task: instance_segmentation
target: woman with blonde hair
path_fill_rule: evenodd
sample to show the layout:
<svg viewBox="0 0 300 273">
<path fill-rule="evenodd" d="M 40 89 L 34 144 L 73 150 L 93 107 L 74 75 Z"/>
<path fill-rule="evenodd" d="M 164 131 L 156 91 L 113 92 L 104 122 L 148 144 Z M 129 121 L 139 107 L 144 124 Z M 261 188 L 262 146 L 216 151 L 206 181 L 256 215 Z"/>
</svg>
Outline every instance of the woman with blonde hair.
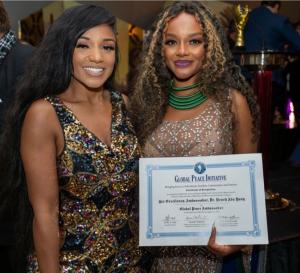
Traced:
<svg viewBox="0 0 300 273">
<path fill-rule="evenodd" d="M 251 153 L 256 152 L 259 133 L 259 113 L 257 104 L 252 90 L 240 72 L 239 68 L 234 62 L 228 46 L 226 35 L 216 17 L 203 5 L 199 2 L 175 2 L 165 8 L 158 17 L 145 44 L 144 57 L 131 99 L 131 113 L 138 137 L 142 145 L 144 157 L 168 157 L 205 156 L 238 153 Z M 240 250 L 241 246 L 218 245 L 215 241 L 216 232 L 214 228 L 207 247 L 169 247 L 161 248 L 152 269 L 153 272 L 192 273 L 203 273 L 220 272 L 222 263 L 222 257 Z"/>
</svg>

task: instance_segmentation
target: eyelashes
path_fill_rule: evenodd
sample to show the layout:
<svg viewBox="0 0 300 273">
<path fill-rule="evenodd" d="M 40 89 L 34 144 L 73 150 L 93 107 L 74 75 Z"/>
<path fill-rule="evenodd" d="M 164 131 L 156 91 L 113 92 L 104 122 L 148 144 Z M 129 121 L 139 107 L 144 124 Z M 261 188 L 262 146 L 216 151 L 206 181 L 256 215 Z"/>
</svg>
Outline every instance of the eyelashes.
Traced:
<svg viewBox="0 0 300 273">
<path fill-rule="evenodd" d="M 199 45 L 203 43 L 203 39 L 192 39 L 192 40 L 188 42 L 192 45 Z"/>
<path fill-rule="evenodd" d="M 115 46 L 111 45 L 104 45 L 100 46 L 100 48 L 105 50 L 106 51 L 115 51 Z M 87 48 L 85 49 L 91 48 L 87 45 L 82 43 L 78 43 L 76 46 L 76 48 L 83 49 L 84 49 Z"/>
<path fill-rule="evenodd" d="M 192 39 L 188 41 L 188 44 L 194 46 L 200 45 L 204 42 L 203 39 Z M 175 46 L 178 42 L 176 40 L 172 39 L 167 39 L 164 44 L 168 46 Z"/>
<path fill-rule="evenodd" d="M 78 43 L 76 46 L 76 48 L 87 48 L 88 46 L 84 44 Z"/>
<path fill-rule="evenodd" d="M 175 40 L 166 40 L 165 43 L 165 45 L 172 46 L 173 46 L 177 43 L 176 42 Z"/>
<path fill-rule="evenodd" d="M 115 46 L 107 45 L 105 45 L 101 47 L 103 48 L 103 49 L 107 51 L 115 51 Z"/>
</svg>

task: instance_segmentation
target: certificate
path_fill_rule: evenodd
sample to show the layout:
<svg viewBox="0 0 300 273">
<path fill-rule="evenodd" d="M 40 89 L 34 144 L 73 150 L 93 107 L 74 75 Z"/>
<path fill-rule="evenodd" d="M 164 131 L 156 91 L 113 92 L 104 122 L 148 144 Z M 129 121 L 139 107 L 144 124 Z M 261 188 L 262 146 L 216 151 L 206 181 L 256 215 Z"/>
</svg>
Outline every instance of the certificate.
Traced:
<svg viewBox="0 0 300 273">
<path fill-rule="evenodd" d="M 261 154 L 238 154 L 234 155 L 226 155 L 202 157 L 143 158 L 140 159 L 139 172 L 139 203 L 140 207 L 139 218 L 139 246 L 203 245 L 207 245 L 212 226 L 215 225 L 217 232 L 216 239 L 217 243 L 230 245 L 259 244 L 268 244 L 268 239 L 263 175 Z"/>
</svg>

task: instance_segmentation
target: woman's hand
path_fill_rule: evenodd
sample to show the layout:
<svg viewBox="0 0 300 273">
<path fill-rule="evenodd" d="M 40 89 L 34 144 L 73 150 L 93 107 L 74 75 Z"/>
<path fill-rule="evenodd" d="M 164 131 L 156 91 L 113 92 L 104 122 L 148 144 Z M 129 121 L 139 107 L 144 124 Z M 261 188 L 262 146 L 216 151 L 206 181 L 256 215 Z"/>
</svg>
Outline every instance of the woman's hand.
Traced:
<svg viewBox="0 0 300 273">
<path fill-rule="evenodd" d="M 216 243 L 216 227 L 214 226 L 213 225 L 210 237 L 207 246 L 209 250 L 213 253 L 218 256 L 222 256 L 223 257 L 231 254 L 240 250 L 245 246 L 241 245 L 220 245 Z"/>
</svg>

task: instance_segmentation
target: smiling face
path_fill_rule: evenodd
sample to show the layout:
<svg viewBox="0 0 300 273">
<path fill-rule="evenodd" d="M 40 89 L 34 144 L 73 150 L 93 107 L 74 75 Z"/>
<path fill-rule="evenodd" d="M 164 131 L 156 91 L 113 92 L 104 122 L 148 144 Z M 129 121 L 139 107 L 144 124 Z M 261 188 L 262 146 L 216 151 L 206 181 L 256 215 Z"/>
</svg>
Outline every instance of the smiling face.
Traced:
<svg viewBox="0 0 300 273">
<path fill-rule="evenodd" d="M 100 25 L 90 29 L 84 33 L 82 35 L 78 40 L 75 47 L 73 55 L 73 73 L 71 83 L 70 85 L 84 87 L 88 89 L 101 89 L 112 73 L 114 68 L 116 56 L 115 49 L 116 51 L 116 39 L 112 29 L 107 25 Z"/>
<path fill-rule="evenodd" d="M 203 61 L 205 57 L 205 51 L 202 28 L 199 23 L 193 15 L 184 12 L 169 21 L 164 36 L 164 41 L 163 50 L 166 64 L 168 68 L 174 76 L 175 85 L 178 86 L 190 85 L 197 81 L 197 75 L 201 70 Z"/>
</svg>

